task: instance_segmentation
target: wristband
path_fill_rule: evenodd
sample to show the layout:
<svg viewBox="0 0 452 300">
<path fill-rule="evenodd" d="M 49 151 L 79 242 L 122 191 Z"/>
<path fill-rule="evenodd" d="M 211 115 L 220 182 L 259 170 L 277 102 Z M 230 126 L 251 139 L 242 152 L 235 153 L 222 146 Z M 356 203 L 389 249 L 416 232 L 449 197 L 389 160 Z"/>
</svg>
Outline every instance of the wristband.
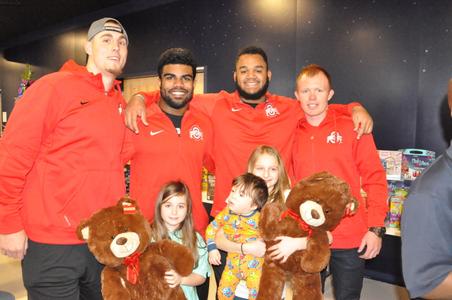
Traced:
<svg viewBox="0 0 452 300">
<path fill-rule="evenodd" d="M 383 227 L 371 227 L 370 226 L 369 231 L 374 233 L 375 234 L 380 238 L 382 238 L 386 231 L 386 228 L 382 226 Z"/>
<path fill-rule="evenodd" d="M 243 249 L 243 243 L 241 243 L 240 248 L 242 256 L 243 255 L 245 255 Z"/>
</svg>

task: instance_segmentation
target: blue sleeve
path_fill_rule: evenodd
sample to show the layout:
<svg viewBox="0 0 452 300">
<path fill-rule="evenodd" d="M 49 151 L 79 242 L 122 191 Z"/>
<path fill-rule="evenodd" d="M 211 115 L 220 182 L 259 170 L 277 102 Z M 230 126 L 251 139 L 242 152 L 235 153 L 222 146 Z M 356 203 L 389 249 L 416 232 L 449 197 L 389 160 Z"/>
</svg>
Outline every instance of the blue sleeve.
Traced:
<svg viewBox="0 0 452 300">
<path fill-rule="evenodd" d="M 444 193 L 445 187 L 439 187 L 430 186 L 430 188 L 422 187 L 426 189 L 413 190 L 405 201 L 402 217 L 402 226 L 401 230 L 402 244 L 402 260 L 403 274 L 406 285 L 411 297 L 420 297 L 429 292 L 441 283 L 452 270 L 452 236 L 451 232 L 452 224 L 452 193 L 449 188 L 449 192 Z M 450 182 L 442 182 L 442 184 L 450 185 Z"/>
</svg>

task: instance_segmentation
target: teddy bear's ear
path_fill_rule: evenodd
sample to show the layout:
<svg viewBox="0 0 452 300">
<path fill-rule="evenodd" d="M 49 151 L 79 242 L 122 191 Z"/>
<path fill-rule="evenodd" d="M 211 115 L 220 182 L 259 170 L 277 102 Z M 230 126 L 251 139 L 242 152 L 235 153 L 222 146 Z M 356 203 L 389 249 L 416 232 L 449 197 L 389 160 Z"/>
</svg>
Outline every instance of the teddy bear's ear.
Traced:
<svg viewBox="0 0 452 300">
<path fill-rule="evenodd" d="M 77 228 L 77 232 L 76 230 L 77 235 L 80 240 L 88 240 L 89 236 L 89 221 L 85 220 L 84 222 L 83 220 Z"/>
</svg>

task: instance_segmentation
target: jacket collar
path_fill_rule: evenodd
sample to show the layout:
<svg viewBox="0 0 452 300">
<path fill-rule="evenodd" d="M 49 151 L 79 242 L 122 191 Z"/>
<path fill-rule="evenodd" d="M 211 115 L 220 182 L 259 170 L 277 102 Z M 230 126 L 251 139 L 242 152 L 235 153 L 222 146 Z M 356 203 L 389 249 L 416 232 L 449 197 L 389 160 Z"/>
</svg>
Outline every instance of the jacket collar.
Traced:
<svg viewBox="0 0 452 300">
<path fill-rule="evenodd" d="M 237 214 L 235 213 L 231 210 L 229 210 L 229 213 L 232 215 L 237 215 L 243 217 L 249 218 L 256 214 L 258 211 L 258 209 L 256 209 L 252 211 L 248 214 Z"/>
<path fill-rule="evenodd" d="M 240 103 L 249 106 L 249 104 L 242 101 L 239 94 L 237 90 L 232 94 L 234 96 L 232 97 L 231 98 L 233 103 L 238 104 L 236 103 Z M 267 91 L 266 95 L 265 93 L 266 100 L 263 102 L 261 103 L 273 102 L 273 98 L 274 98 L 272 94 L 271 93 Z"/>
<path fill-rule="evenodd" d="M 67 61 L 66 61 L 64 65 L 60 68 L 59 72 L 69 72 L 77 76 L 79 76 L 85 79 L 97 88 L 102 90 L 103 91 L 104 91 L 104 87 L 102 79 L 102 75 L 100 73 L 95 75 L 87 70 L 87 68 L 78 64 L 73 60 L 72 59 Z M 114 89 L 118 91 L 120 91 L 120 85 L 121 81 L 115 79 L 114 84 Z M 113 92 L 110 89 L 109 93 Z"/>
<path fill-rule="evenodd" d="M 335 122 L 336 118 L 336 112 L 333 110 L 331 110 L 327 109 L 327 113 L 324 119 L 318 126 L 313 126 L 308 123 L 305 113 L 303 116 L 300 120 L 298 126 L 302 128 L 320 127 L 331 122 Z"/>
</svg>

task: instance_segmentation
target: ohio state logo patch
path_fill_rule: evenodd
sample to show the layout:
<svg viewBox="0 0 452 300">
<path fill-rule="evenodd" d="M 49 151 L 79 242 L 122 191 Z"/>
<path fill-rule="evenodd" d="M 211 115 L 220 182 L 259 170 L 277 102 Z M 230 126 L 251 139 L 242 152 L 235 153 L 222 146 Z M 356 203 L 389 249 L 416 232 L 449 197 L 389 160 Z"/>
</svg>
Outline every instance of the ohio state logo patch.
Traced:
<svg viewBox="0 0 452 300">
<path fill-rule="evenodd" d="M 326 143 L 331 144 L 337 144 L 335 143 L 341 144 L 343 142 L 343 138 L 341 134 L 339 132 L 333 131 L 327 136 L 326 141 Z"/>
<path fill-rule="evenodd" d="M 273 107 L 271 103 L 267 103 L 269 104 L 266 104 L 265 109 L 265 113 L 267 117 L 274 117 L 278 115 L 279 115 L 279 110 L 278 112 L 277 108 Z"/>
<path fill-rule="evenodd" d="M 198 125 L 194 125 L 190 128 L 189 132 L 189 136 L 191 139 L 199 141 L 199 140 L 203 140 L 203 133 L 201 129 Z"/>
</svg>

